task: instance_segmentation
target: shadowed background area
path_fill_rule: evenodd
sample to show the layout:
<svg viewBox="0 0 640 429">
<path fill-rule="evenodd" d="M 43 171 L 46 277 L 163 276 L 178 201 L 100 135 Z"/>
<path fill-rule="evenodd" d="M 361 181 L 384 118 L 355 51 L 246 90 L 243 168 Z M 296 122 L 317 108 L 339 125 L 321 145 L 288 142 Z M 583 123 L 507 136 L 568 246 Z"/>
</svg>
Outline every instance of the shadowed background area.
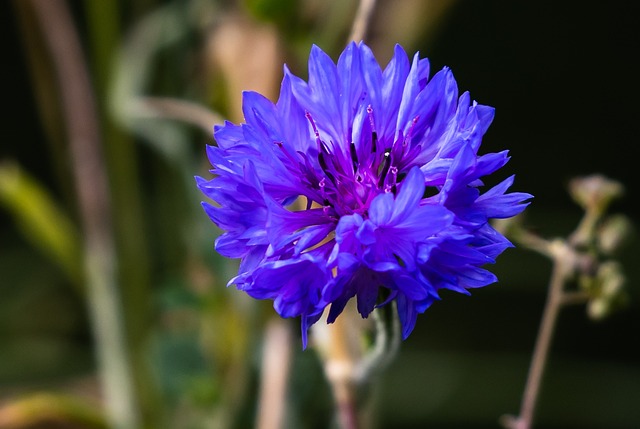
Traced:
<svg viewBox="0 0 640 429">
<path fill-rule="evenodd" d="M 314 42 L 336 58 L 346 42 L 357 2 L 312 0 L 178 1 L 137 0 L 69 3 L 88 64 L 98 107 L 105 165 L 108 173 L 120 292 L 137 405 L 146 428 L 252 427 L 257 410 L 264 326 L 274 317 L 269 303 L 249 302 L 242 293 L 224 287 L 236 266 L 213 253 L 213 242 L 218 233 L 201 210 L 193 176 L 208 174 L 204 147 L 213 140 L 203 129 L 218 115 L 240 122 L 240 91 L 254 88 L 275 100 L 284 63 L 303 77 L 310 45 Z M 574 229 L 582 213 L 566 192 L 569 179 L 598 172 L 624 183 L 627 193 L 611 210 L 627 214 L 638 226 L 637 131 L 639 8 L 635 2 L 539 2 L 380 0 L 371 23 L 368 41 L 383 65 L 391 56 L 394 42 L 431 59 L 432 72 L 450 66 L 461 88 L 481 103 L 496 107 L 496 119 L 483 140 L 482 153 L 510 150 L 512 160 L 489 185 L 516 173 L 514 189 L 535 195 L 523 222 L 544 237 L 565 236 Z M 60 99 L 51 63 L 30 1 L 0 3 L 5 61 L 0 73 L 6 103 L 0 156 L 0 428 L 33 428 L 42 414 L 59 427 L 103 427 L 93 337 L 86 308 L 80 261 L 80 217 Z M 443 298 L 418 319 L 416 328 L 372 393 L 373 418 L 378 428 L 497 428 L 500 415 L 517 413 L 546 294 L 551 263 L 533 252 L 510 248 L 494 267 L 500 283 L 475 291 L 471 297 L 444 292 Z M 537 428 L 640 428 L 639 274 L 637 236 L 632 236 L 620 258 L 628 279 L 629 306 L 601 322 L 590 321 L 583 306 L 568 307 L 561 312 L 540 399 Z M 326 428 L 331 422 L 331 395 L 313 350 L 301 351 L 296 321 L 290 322 L 293 339 L 286 422 L 289 428 Z M 187 106 L 162 103 L 170 97 L 194 103 Z"/>
</svg>

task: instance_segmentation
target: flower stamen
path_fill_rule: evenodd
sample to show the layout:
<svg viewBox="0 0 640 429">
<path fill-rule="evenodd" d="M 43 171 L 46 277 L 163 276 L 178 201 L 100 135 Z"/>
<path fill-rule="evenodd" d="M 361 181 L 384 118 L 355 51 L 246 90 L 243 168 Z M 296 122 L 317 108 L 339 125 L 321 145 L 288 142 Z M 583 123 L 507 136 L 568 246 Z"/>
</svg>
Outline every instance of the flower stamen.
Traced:
<svg viewBox="0 0 640 429">
<path fill-rule="evenodd" d="M 379 177 L 378 186 L 382 186 L 384 184 L 386 176 L 387 175 L 391 160 L 390 161 L 391 149 L 389 148 L 384 150 L 384 152 L 382 161 L 378 168 L 378 175 Z"/>
<path fill-rule="evenodd" d="M 350 153 L 353 165 L 354 174 L 356 172 L 359 165 L 357 153 L 355 143 L 351 142 L 349 146 L 350 146 Z"/>
<path fill-rule="evenodd" d="M 372 131 L 371 142 L 371 153 L 376 153 L 377 151 L 377 143 L 378 137 L 375 126 L 373 115 L 373 110 L 371 105 L 370 104 L 367 108 L 368 118 L 369 116 L 370 126 Z"/>
</svg>

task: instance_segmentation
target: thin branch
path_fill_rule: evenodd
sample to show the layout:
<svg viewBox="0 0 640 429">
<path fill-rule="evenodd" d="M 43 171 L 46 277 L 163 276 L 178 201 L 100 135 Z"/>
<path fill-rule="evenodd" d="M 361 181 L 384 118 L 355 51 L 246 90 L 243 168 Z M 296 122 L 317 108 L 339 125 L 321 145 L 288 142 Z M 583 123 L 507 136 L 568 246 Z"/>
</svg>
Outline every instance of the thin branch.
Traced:
<svg viewBox="0 0 640 429">
<path fill-rule="evenodd" d="M 590 298 L 590 294 L 586 291 L 574 291 L 572 292 L 563 292 L 561 299 L 561 303 L 563 306 L 570 305 L 576 305 L 585 304 Z"/>
<path fill-rule="evenodd" d="M 285 320 L 273 318 L 269 323 L 265 331 L 261 373 L 261 382 L 258 406 L 257 429 L 279 429 L 283 426 L 286 404 L 287 381 L 291 364 L 292 336 L 288 324 Z"/>
<path fill-rule="evenodd" d="M 537 252 L 538 253 L 548 257 L 553 257 L 553 242 L 545 239 L 524 229 L 518 228 L 517 232 L 513 234 L 513 240 L 524 247 Z"/>
<path fill-rule="evenodd" d="M 355 342 L 361 332 L 354 320 L 356 316 L 355 308 L 347 307 L 350 311 L 346 311 L 331 324 L 318 326 L 316 330 L 316 341 L 324 346 L 319 349 L 324 361 L 324 371 L 333 393 L 340 429 L 361 429 L 357 397 L 357 387 L 354 379 L 357 362 L 360 358 L 360 348 Z M 326 336 L 322 341 L 318 335 L 321 330 Z"/>
<path fill-rule="evenodd" d="M 530 429 L 532 426 L 535 409 L 545 368 L 558 314 L 563 304 L 563 289 L 566 281 L 574 266 L 573 250 L 567 246 L 560 247 L 556 246 L 555 251 L 554 266 L 549 287 L 549 292 L 545 306 L 541 323 L 523 396 L 520 413 L 517 418 L 509 417 L 503 422 L 505 426 L 511 429 Z"/>
<path fill-rule="evenodd" d="M 375 0 L 361 0 L 354 20 L 351 33 L 348 40 L 358 43 L 366 38 L 368 31 L 370 22 L 372 18 L 376 2 Z"/>
<path fill-rule="evenodd" d="M 334 390 L 337 400 L 337 404 L 340 423 L 342 429 L 361 429 L 358 409 L 356 402 L 356 396 L 354 386 L 350 384 L 341 384 L 333 386 L 339 388 Z"/>
<path fill-rule="evenodd" d="M 132 429 L 141 427 L 136 407 L 130 364 L 127 353 L 118 289 L 116 282 L 116 259 L 110 215 L 109 190 L 101 148 L 97 109 L 81 47 L 68 6 L 64 0 L 32 0 L 31 3 L 43 32 L 44 38 L 50 53 L 60 91 L 64 118 L 67 130 L 80 212 L 84 233 L 84 264 L 88 293 L 88 304 L 97 351 L 97 356 L 109 420 L 113 427 L 120 429 Z"/>
<path fill-rule="evenodd" d="M 224 123 L 221 116 L 198 104 L 187 101 L 165 97 L 148 97 L 142 96 L 133 99 L 128 107 L 129 113 L 135 117 L 165 118 L 177 120 L 194 125 L 198 127 L 208 134 L 212 133 L 213 125 Z"/>
</svg>

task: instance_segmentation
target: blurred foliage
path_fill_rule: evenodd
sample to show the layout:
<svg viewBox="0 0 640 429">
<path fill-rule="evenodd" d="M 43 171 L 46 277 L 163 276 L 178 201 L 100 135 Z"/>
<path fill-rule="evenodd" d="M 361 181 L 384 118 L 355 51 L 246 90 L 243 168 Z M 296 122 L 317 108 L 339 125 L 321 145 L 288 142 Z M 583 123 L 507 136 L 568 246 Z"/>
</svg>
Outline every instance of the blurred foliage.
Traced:
<svg viewBox="0 0 640 429">
<path fill-rule="evenodd" d="M 257 409 L 263 326 L 273 314 L 269 303 L 253 301 L 225 285 L 238 266 L 214 253 L 215 228 L 202 212 L 193 175 L 208 175 L 204 146 L 213 140 L 196 119 L 191 122 L 152 109 L 155 98 L 143 105 L 140 97 L 169 97 L 204 109 L 204 113 L 240 121 L 240 90 L 253 88 L 275 99 L 284 62 L 302 77 L 311 43 L 316 43 L 335 57 L 345 43 L 357 5 L 357 0 L 168 0 L 94 1 L 70 2 L 88 60 L 99 105 L 105 162 L 108 170 L 119 266 L 118 277 L 139 402 L 147 428 L 252 428 Z M 562 92 L 594 85 L 593 79 L 577 72 L 593 66 L 592 49 L 611 55 L 609 44 L 631 53 L 622 19 L 630 19 L 632 6 L 583 6 L 579 8 L 548 2 L 543 6 L 443 0 L 380 0 L 370 33 L 370 45 L 381 58 L 389 58 L 396 42 L 430 57 L 434 68 L 451 65 L 462 86 L 481 102 L 498 106 L 498 119 L 488 134 L 485 151 L 512 149 L 519 188 L 537 195 L 526 222 L 549 235 L 564 235 L 581 215 L 575 207 L 563 203 L 562 181 L 577 173 L 601 168 L 626 183 L 636 176 L 617 144 L 635 138 L 635 118 L 622 106 L 614 119 L 598 105 L 612 106 L 617 93 L 595 86 L 586 111 Z M 4 80 L 16 119 L 4 125 L 0 155 L 0 387 L 0 428 L 38 427 L 37 416 L 65 415 L 70 427 L 103 428 L 95 402 L 77 402 L 88 394 L 77 386 L 85 383 L 99 402 L 92 341 L 83 302 L 79 226 L 62 113 L 49 59 L 28 1 L 2 2 L 3 35 L 9 38 Z M 426 314 L 381 382 L 372 407 L 381 427 L 496 428 L 499 415 L 517 410 L 544 296 L 549 266 L 534 254 L 508 251 L 495 268 L 502 283 L 477 292 L 472 299 L 448 294 Z M 640 412 L 636 406 L 640 376 L 639 355 L 634 343 L 640 324 L 637 287 L 630 288 L 630 309 L 601 325 L 586 320 L 583 311 L 566 311 L 561 321 L 540 408 L 541 428 L 630 428 L 640 426 Z M 297 323 L 292 321 L 293 357 L 287 393 L 286 428 L 327 428 L 332 424 L 330 393 L 314 351 L 300 351 Z M 631 282 L 637 277 L 638 242 L 633 240 L 621 258 Z M 608 150 L 591 150 L 607 138 Z M 24 416 L 23 420 L 4 421 L 5 416 Z M 605 57 L 612 64 L 628 58 Z M 589 49 L 588 61 L 577 55 Z M 620 205 L 636 219 L 639 213 Z M 578 48 L 563 41 L 569 35 Z M 629 195 L 638 190 L 629 184 Z"/>
<path fill-rule="evenodd" d="M 0 165 L 0 203 L 6 210 L 10 212 L 24 235 L 35 247 L 39 248 L 56 262 L 63 270 L 75 286 L 81 287 L 82 270 L 79 264 L 80 260 L 80 248 L 77 230 L 72 222 L 53 199 L 46 189 L 33 178 L 14 164 Z"/>
<path fill-rule="evenodd" d="M 18 429 L 38 427 L 57 428 L 70 428 L 103 429 L 107 428 L 104 418 L 96 409 L 95 404 L 90 404 L 76 396 L 68 396 L 39 393 L 27 397 L 2 408 L 0 412 L 0 427 L 11 429 Z"/>
</svg>

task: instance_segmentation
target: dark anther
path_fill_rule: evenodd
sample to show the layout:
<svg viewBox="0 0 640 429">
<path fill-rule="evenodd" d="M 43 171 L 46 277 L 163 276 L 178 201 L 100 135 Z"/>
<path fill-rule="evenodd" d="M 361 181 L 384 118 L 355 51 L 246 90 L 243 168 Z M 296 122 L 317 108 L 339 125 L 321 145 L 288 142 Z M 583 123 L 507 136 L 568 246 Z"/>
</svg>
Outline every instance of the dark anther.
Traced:
<svg viewBox="0 0 640 429">
<path fill-rule="evenodd" d="M 351 142 L 350 147 L 350 153 L 353 164 L 354 172 L 356 171 L 358 164 L 358 160 L 356 148 L 354 142 Z"/>
<path fill-rule="evenodd" d="M 436 195 L 439 193 L 439 189 L 437 187 L 431 186 L 427 186 L 423 194 L 423 199 L 431 197 Z"/>
<path fill-rule="evenodd" d="M 326 143 L 324 141 L 320 140 L 319 141 L 320 149 L 322 153 L 329 155 L 330 154 L 330 150 Z"/>
<path fill-rule="evenodd" d="M 305 112 L 305 115 L 306 117 L 309 121 L 314 131 L 316 138 L 319 139 L 319 132 L 316 125 L 314 120 L 309 112 Z"/>
<path fill-rule="evenodd" d="M 322 170 L 326 172 L 328 168 L 327 165 L 323 151 L 318 154 L 318 160 Z"/>
<path fill-rule="evenodd" d="M 391 148 L 385 150 L 384 155 L 383 161 L 378 169 L 378 173 L 380 177 L 378 184 L 378 186 L 382 186 L 386 177 L 390 164 L 390 157 L 391 151 L 390 153 Z"/>
<path fill-rule="evenodd" d="M 367 106 L 367 111 L 372 132 L 372 144 L 371 153 L 375 153 L 377 149 L 377 133 L 375 129 L 375 125 L 373 115 L 373 109 L 371 105 Z"/>
<path fill-rule="evenodd" d="M 374 153 L 377 151 L 377 139 L 378 139 L 376 130 L 375 132 L 374 130 L 372 133 L 372 135 L 371 152 Z"/>
</svg>

